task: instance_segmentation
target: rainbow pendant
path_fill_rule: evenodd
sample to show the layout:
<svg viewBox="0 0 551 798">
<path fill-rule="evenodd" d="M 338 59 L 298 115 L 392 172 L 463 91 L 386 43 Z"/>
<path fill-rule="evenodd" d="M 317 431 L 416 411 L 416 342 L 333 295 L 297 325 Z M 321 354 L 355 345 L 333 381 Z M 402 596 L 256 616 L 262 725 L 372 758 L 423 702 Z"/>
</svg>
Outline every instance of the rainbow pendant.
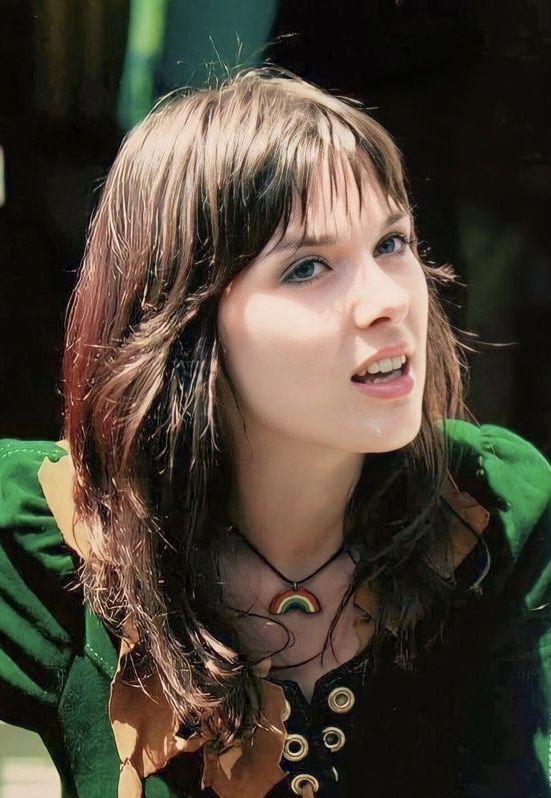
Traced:
<svg viewBox="0 0 551 798">
<path fill-rule="evenodd" d="M 274 596 L 269 605 L 269 612 L 274 615 L 284 614 L 293 610 L 298 610 L 307 614 L 312 614 L 320 612 L 321 608 L 320 602 L 316 596 L 308 590 L 304 588 L 298 588 L 287 590 Z"/>
</svg>

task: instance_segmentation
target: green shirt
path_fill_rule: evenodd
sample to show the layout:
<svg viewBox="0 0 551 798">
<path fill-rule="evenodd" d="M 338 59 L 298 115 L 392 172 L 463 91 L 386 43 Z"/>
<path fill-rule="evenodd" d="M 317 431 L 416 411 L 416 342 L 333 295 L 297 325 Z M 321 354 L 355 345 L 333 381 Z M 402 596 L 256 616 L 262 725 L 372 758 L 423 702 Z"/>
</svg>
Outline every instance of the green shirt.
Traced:
<svg viewBox="0 0 551 798">
<path fill-rule="evenodd" d="M 446 432 L 450 442 L 450 470 L 459 485 L 489 510 L 493 521 L 485 537 L 492 555 L 491 579 L 485 581 L 487 598 L 493 608 L 491 632 L 484 644 L 471 712 L 474 723 L 463 754 L 464 770 L 453 796 L 468 798 L 543 798 L 551 795 L 551 468 L 543 456 L 529 443 L 508 430 L 490 425 L 477 426 L 463 421 L 447 421 Z M 41 736 L 59 772 L 65 796 L 88 798 L 116 796 L 120 765 L 108 715 L 109 687 L 117 666 L 118 649 L 98 619 L 83 605 L 75 574 L 77 557 L 65 544 L 44 497 L 36 474 L 45 457 L 55 462 L 67 453 L 52 441 L 0 440 L 0 719 L 35 731 Z M 151 798 L 181 798 L 161 771 L 145 779 L 145 795 Z M 527 785 L 518 792 L 510 784 L 511 773 L 517 785 Z M 400 751 L 394 753 L 399 766 Z"/>
</svg>

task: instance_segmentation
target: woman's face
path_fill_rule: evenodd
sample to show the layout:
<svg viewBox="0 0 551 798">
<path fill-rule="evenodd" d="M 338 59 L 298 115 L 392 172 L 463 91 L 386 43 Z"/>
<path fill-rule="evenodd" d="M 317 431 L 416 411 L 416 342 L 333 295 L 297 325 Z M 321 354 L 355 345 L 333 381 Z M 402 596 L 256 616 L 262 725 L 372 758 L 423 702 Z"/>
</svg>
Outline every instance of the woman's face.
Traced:
<svg viewBox="0 0 551 798">
<path fill-rule="evenodd" d="M 328 174 L 322 174 L 307 210 L 306 231 L 294 216 L 282 240 L 275 235 L 257 258 L 228 285 L 219 304 L 218 325 L 227 371 L 236 392 L 249 429 L 267 440 L 282 437 L 346 452 L 371 453 L 394 450 L 408 444 L 420 430 L 426 363 L 428 291 L 421 265 L 406 242 L 412 233 L 411 219 L 387 203 L 374 182 L 366 183 L 361 208 L 357 189 L 338 190 L 331 206 Z M 367 361 L 380 360 L 388 347 L 407 356 L 407 372 L 395 384 L 381 373 L 369 377 L 373 381 L 363 387 L 351 379 Z M 343 169 L 340 184 L 351 176 Z M 296 245 L 305 236 L 312 241 Z"/>
</svg>

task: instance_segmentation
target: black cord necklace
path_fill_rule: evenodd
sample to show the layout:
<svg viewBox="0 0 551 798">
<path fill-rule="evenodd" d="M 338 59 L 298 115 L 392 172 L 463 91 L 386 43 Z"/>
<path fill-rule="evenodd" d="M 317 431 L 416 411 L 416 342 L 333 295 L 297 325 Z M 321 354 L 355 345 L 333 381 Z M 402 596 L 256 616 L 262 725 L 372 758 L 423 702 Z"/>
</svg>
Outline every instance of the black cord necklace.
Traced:
<svg viewBox="0 0 551 798">
<path fill-rule="evenodd" d="M 342 544 L 339 548 L 328 560 L 307 576 L 299 580 L 292 580 L 285 576 L 281 571 L 271 564 L 268 560 L 239 530 L 235 525 L 230 524 L 227 530 L 238 535 L 251 550 L 277 575 L 284 581 L 288 583 L 291 587 L 283 591 L 278 592 L 271 600 L 269 606 L 269 612 L 274 615 L 281 615 L 293 610 L 298 610 L 308 614 L 314 614 L 320 612 L 321 604 L 318 598 L 313 592 L 301 586 L 315 576 L 337 558 L 346 549 L 346 544 Z"/>
</svg>

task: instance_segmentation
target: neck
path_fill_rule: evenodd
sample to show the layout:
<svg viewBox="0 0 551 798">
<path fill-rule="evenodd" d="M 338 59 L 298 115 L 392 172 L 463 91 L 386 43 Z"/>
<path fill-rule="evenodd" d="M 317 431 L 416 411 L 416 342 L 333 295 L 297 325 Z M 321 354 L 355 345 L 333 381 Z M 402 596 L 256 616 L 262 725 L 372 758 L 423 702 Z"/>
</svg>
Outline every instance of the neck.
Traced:
<svg viewBox="0 0 551 798">
<path fill-rule="evenodd" d="M 231 521 L 245 538 L 276 568 L 292 580 L 299 580 L 328 560 L 343 545 L 343 524 L 347 503 L 360 476 L 364 455 L 323 449 L 296 440 L 286 441 L 279 434 L 271 446 L 265 433 L 261 441 L 248 429 L 247 445 L 238 445 L 235 460 L 235 488 L 230 502 L 229 513 Z"/>
</svg>

